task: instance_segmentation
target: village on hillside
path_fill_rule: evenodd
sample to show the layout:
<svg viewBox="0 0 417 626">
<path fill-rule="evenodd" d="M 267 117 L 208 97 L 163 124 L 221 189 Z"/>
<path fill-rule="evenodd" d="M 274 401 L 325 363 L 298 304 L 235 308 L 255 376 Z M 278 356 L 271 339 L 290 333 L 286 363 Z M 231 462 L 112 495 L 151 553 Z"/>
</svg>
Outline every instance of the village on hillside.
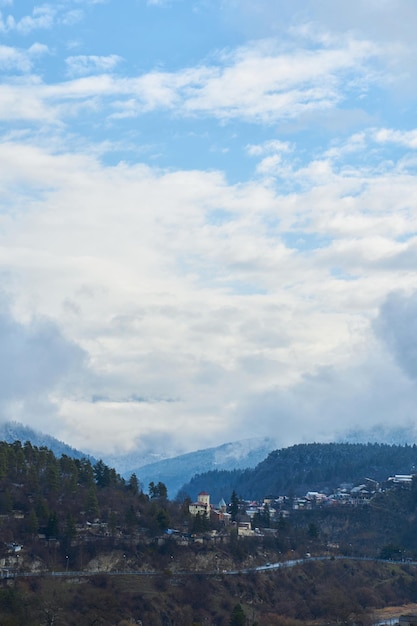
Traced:
<svg viewBox="0 0 417 626">
<path fill-rule="evenodd" d="M 286 520 L 306 511 L 364 509 L 376 495 L 392 490 L 410 490 L 415 477 L 411 475 L 394 475 L 381 484 L 372 479 L 366 479 L 359 485 L 342 484 L 332 493 L 327 494 L 316 491 L 309 491 L 302 497 L 294 497 L 287 495 L 265 497 L 260 501 L 250 501 L 239 498 L 234 491 L 228 504 L 223 497 L 217 505 L 211 502 L 210 494 L 205 491 L 199 493 L 195 502 L 186 499 L 182 505 L 182 515 L 175 518 L 173 526 L 164 508 L 176 504 L 168 501 L 163 483 L 151 484 L 153 497 L 140 496 L 155 506 L 158 502 L 157 520 L 158 524 L 153 531 L 142 525 L 140 511 L 129 510 L 123 523 L 116 524 L 99 516 L 85 516 L 83 521 L 74 523 L 70 535 L 66 536 L 68 528 L 64 529 L 64 536 L 40 529 L 32 538 L 30 543 L 36 542 L 38 553 L 44 556 L 34 560 L 28 559 L 29 545 L 17 532 L 11 532 L 8 540 L 5 539 L 0 557 L 0 573 L 3 578 L 11 571 L 23 570 L 29 568 L 33 571 L 55 566 L 58 561 L 58 555 L 64 550 L 64 568 L 72 567 L 75 559 L 71 552 L 77 553 L 77 562 L 83 565 L 82 547 L 88 545 L 92 555 L 100 549 L 105 551 L 123 545 L 162 546 L 181 547 L 204 545 L 229 545 L 232 541 L 247 538 L 279 541 Z M 101 562 L 99 557 L 86 560 L 84 566 L 103 571 L 126 568 L 128 559 L 125 553 L 131 553 L 131 549 L 122 548 L 123 552 L 118 556 L 119 562 Z M 14 510 L 7 515 L 1 515 L 4 528 L 8 521 L 18 528 L 19 524 L 28 525 L 27 515 L 22 511 Z M 331 551 L 339 549 L 339 544 L 328 542 L 325 548 Z M 97 550 L 92 549 L 93 544 L 97 546 Z"/>
<path fill-rule="evenodd" d="M 367 477 L 360 485 L 343 484 L 332 493 L 326 494 L 315 491 L 309 491 L 302 497 L 281 496 L 275 497 L 269 496 L 260 501 L 252 501 L 239 499 L 232 493 L 232 501 L 228 506 L 223 497 L 217 506 L 210 503 L 210 495 L 205 490 L 199 493 L 196 501 L 189 504 L 189 512 L 194 518 L 198 517 L 210 520 L 218 529 L 219 523 L 223 526 L 235 525 L 238 537 L 261 536 L 275 531 L 277 522 L 288 517 L 291 511 L 298 511 L 311 510 L 318 507 L 355 507 L 367 505 L 376 494 L 393 488 L 410 489 L 415 475 L 411 474 L 397 474 L 380 483 Z M 222 531 L 212 530 L 211 537 L 222 536 Z M 236 497 L 235 510 L 233 510 L 233 501 Z"/>
</svg>

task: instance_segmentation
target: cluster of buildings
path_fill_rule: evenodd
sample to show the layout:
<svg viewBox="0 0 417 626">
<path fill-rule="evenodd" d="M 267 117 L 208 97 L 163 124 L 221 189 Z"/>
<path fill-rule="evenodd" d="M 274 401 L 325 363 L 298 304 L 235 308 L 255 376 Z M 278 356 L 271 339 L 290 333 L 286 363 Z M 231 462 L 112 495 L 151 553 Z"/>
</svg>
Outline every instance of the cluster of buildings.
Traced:
<svg viewBox="0 0 417 626">
<path fill-rule="evenodd" d="M 342 484 L 334 493 L 326 494 L 315 491 L 309 491 L 302 497 L 280 496 L 276 498 L 264 498 L 261 502 L 251 501 L 244 501 L 240 503 L 238 529 L 238 536 L 248 536 L 257 534 L 257 530 L 252 529 L 260 519 L 265 523 L 267 519 L 272 521 L 287 517 L 291 510 L 309 510 L 318 506 L 341 506 L 345 505 L 358 506 L 367 503 L 375 494 L 388 488 L 399 487 L 410 488 L 415 475 L 401 475 L 390 476 L 382 485 L 373 479 L 367 478 L 359 485 Z M 189 505 L 189 512 L 194 518 L 198 515 L 212 519 L 214 518 L 226 525 L 231 523 L 231 515 L 227 510 L 227 505 L 223 497 L 217 506 L 210 503 L 210 496 L 205 490 L 197 495 L 197 500 Z"/>
<path fill-rule="evenodd" d="M 314 506 L 336 506 L 345 505 L 356 506 L 369 502 L 375 494 L 393 488 L 411 488 L 414 475 L 401 475 L 397 474 L 380 483 L 373 479 L 367 478 L 360 484 L 355 486 L 348 484 L 343 484 L 333 493 L 329 494 L 325 494 L 318 492 L 310 491 L 303 497 L 293 499 L 292 507 L 294 510 L 305 509 L 310 509 Z"/>
</svg>

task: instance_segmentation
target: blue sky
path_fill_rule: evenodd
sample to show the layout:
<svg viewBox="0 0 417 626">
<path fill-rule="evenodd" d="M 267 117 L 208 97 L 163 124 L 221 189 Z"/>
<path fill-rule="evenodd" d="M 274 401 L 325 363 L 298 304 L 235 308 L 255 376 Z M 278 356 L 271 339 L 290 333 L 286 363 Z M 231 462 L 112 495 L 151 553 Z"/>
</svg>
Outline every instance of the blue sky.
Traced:
<svg viewBox="0 0 417 626">
<path fill-rule="evenodd" d="M 249 0 L 64 0 L 53 3 L 0 0 L 0 269 L 2 281 L 0 327 L 1 417 L 24 422 L 95 454 L 137 450 L 144 454 L 155 448 L 173 454 L 256 435 L 276 437 L 278 445 L 337 439 L 352 430 L 415 426 L 417 364 L 417 181 L 417 76 L 417 6 L 414 0 L 307 1 Z"/>
</svg>

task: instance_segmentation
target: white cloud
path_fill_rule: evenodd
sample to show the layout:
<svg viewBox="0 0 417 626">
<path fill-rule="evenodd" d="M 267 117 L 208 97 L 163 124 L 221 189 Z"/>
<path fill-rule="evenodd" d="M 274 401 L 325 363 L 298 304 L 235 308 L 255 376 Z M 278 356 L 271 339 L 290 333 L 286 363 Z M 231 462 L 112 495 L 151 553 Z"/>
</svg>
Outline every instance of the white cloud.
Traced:
<svg viewBox="0 0 417 626">
<path fill-rule="evenodd" d="M 283 168 L 283 155 L 292 152 L 293 148 L 289 142 L 283 142 L 279 140 L 268 140 L 262 144 L 245 146 L 249 155 L 257 157 L 262 156 L 262 159 L 255 169 L 257 173 L 263 176 L 276 176 L 282 173 L 285 166 Z"/>
<path fill-rule="evenodd" d="M 38 98 L 43 106 L 54 106 L 57 113 L 56 102 L 89 100 L 102 107 L 110 105 L 116 110 L 115 117 L 126 117 L 157 109 L 173 110 L 178 115 L 209 115 L 223 119 L 236 118 L 260 122 L 291 118 L 306 112 L 334 107 L 343 100 L 346 76 L 355 71 L 356 81 L 362 70 L 367 75 L 366 64 L 375 53 L 375 47 L 368 43 L 353 40 L 336 49 L 302 50 L 283 53 L 274 49 L 269 41 L 238 50 L 222 57 L 222 65 L 200 67 L 182 70 L 175 73 L 154 71 L 135 78 L 123 78 L 105 75 L 69 81 L 52 86 L 27 84 L 29 97 Z M 69 56 L 68 65 L 73 73 L 113 70 L 121 59 L 116 55 L 104 56 Z M 64 114 L 67 109 L 64 105 L 61 110 Z"/>
<path fill-rule="evenodd" d="M 292 150 L 291 144 L 289 142 L 285 142 L 278 140 L 268 140 L 261 144 L 255 145 L 249 145 L 246 147 L 247 151 L 250 156 L 261 156 L 267 154 L 273 154 L 286 153 Z"/>
<path fill-rule="evenodd" d="M 44 44 L 38 43 L 34 43 L 29 47 L 28 51 L 30 55 L 35 56 L 40 56 L 48 53 L 49 51 L 48 47 Z"/>
<path fill-rule="evenodd" d="M 4 33 L 13 28 L 14 26 L 14 22 L 13 18 L 9 15 L 5 20 L 1 12 L 0 13 L 0 32 Z"/>
<path fill-rule="evenodd" d="M 282 158 L 280 154 L 276 154 L 271 156 L 265 157 L 258 165 L 256 169 L 257 172 L 262 175 L 277 175 L 281 168 Z"/>
<path fill-rule="evenodd" d="M 378 317 L 375 321 L 374 328 L 382 340 L 387 346 L 400 366 L 409 377 L 416 382 L 417 378 L 417 335 L 416 330 L 417 292 L 408 293 L 395 291 L 389 294 L 380 309 Z"/>
<path fill-rule="evenodd" d="M 227 24 L 240 31 L 248 39 L 258 39 L 268 37 L 273 37 L 279 40 L 287 41 L 289 36 L 301 41 L 307 38 L 325 45 L 329 42 L 333 45 L 335 40 L 344 40 L 347 35 L 359 40 L 373 41 L 379 51 L 379 59 L 374 68 L 378 82 L 384 81 L 387 88 L 393 98 L 416 96 L 414 75 L 417 59 L 417 49 L 414 28 L 417 18 L 417 6 L 413 0 L 390 0 L 385 2 L 354 0 L 348 3 L 337 3 L 332 0 L 316 0 L 307 4 L 304 0 L 294 0 L 290 3 L 277 0 L 260 0 L 255 3 L 248 0 L 236 0 L 223 3 L 220 15 Z"/>
<path fill-rule="evenodd" d="M 79 22 L 85 15 L 83 10 L 78 8 L 67 10 L 63 4 L 52 5 L 48 3 L 34 7 L 31 14 L 26 15 L 17 20 L 11 12 L 5 17 L 0 11 L 0 32 L 11 34 L 16 33 L 26 36 L 36 30 L 50 30 L 57 24 L 63 24 L 67 26 L 71 26 Z M 8 4 L 12 5 L 12 3 L 4 2 L 3 6 Z"/>
<path fill-rule="evenodd" d="M 85 15 L 83 10 L 79 9 L 74 9 L 64 13 L 59 19 L 59 22 L 67 26 L 72 26 L 79 22 L 83 19 Z"/>
<path fill-rule="evenodd" d="M 34 59 L 47 53 L 49 49 L 44 44 L 35 43 L 26 50 L 8 46 L 0 45 L 0 67 L 7 72 L 14 72 L 18 71 L 28 73 L 32 68 Z"/>
<path fill-rule="evenodd" d="M 56 114 L 51 107 L 45 106 L 41 98 L 38 97 L 37 89 L 38 81 L 33 80 L 30 90 L 26 82 L 24 86 L 16 83 L 10 85 L 4 84 L 0 92 L 0 119 L 11 121 L 18 121 L 23 120 L 37 122 L 43 122 L 48 125 L 58 122 Z M 26 67 L 29 67 L 29 61 L 26 60 Z"/>
<path fill-rule="evenodd" d="M 360 434 L 374 430 L 376 440 L 380 441 L 383 431 L 395 427 L 406 427 L 415 432 L 415 405 L 417 398 L 417 388 L 394 364 L 389 353 L 383 350 L 378 344 L 373 344 L 374 355 L 369 354 L 366 358 L 358 358 L 346 367 L 322 368 L 312 376 L 307 376 L 294 386 L 286 390 L 277 388 L 266 393 L 254 395 L 242 401 L 237 408 L 240 413 L 241 421 L 248 430 L 254 415 L 262 415 L 262 429 L 259 434 L 273 433 L 282 447 L 303 442 L 344 440 L 353 430 Z M 256 428 L 253 424 L 251 432 L 256 433 Z"/>
<path fill-rule="evenodd" d="M 349 3 L 335 3 L 331 0 L 317 0 L 313 3 L 307 3 L 303 0 L 295 0 L 290 4 L 277 0 L 259 0 L 255 4 L 249 0 L 233 0 L 233 2 L 224 2 L 222 14 L 225 19 L 233 19 L 236 28 L 244 28 L 245 36 L 283 35 L 290 25 L 297 29 L 313 29 L 324 37 L 344 36 L 348 32 L 354 33 L 360 36 L 382 42 L 393 41 L 405 42 L 410 47 L 415 45 L 414 26 L 417 17 L 417 8 L 413 0 L 389 0 L 385 1 L 371 0 L 353 0 Z"/>
<path fill-rule="evenodd" d="M 36 29 L 50 29 L 54 23 L 54 18 L 56 14 L 56 10 L 50 5 L 42 5 L 40 6 L 34 7 L 32 15 L 25 16 L 21 19 L 17 21 L 13 21 L 13 25 L 9 30 L 15 30 L 20 33 L 27 34 Z"/>
<path fill-rule="evenodd" d="M 380 129 L 375 132 L 375 141 L 382 144 L 389 143 L 399 144 L 408 148 L 415 149 L 417 148 L 417 130 L 415 129 L 408 131 L 401 131 L 390 129 L 383 128 L 385 129 Z"/>
<path fill-rule="evenodd" d="M 84 55 L 71 56 L 66 59 L 66 63 L 68 68 L 68 74 L 72 76 L 92 74 L 92 73 L 111 72 L 122 60 L 122 58 L 114 54 L 106 56 Z"/>
<path fill-rule="evenodd" d="M 20 415 L 25 421 L 28 416 L 39 423 L 51 416 L 56 410 L 51 394 L 75 388 L 77 377 L 82 375 L 85 365 L 85 354 L 77 345 L 65 338 L 57 326 L 47 318 L 37 317 L 23 323 L 15 319 L 6 302 L 6 298 L 2 296 L 0 316 L 0 339 L 2 347 L 0 358 L 0 414 L 2 419 L 15 419 Z"/>
<path fill-rule="evenodd" d="M 277 118 L 290 118 L 310 109 L 325 109 L 333 106 L 343 99 L 342 80 L 346 82 L 346 73 L 354 70 L 357 78 L 360 74 L 362 65 L 377 52 L 374 46 L 366 42 L 350 41 L 346 46 L 333 49 L 306 50 L 298 49 L 287 53 L 274 50 L 274 46 L 265 42 L 249 48 L 241 48 L 231 55 L 223 57 L 224 65 L 202 82 L 194 86 L 190 84 L 184 106 L 186 110 L 195 113 L 205 111 L 220 117 L 236 117 L 260 119 L 267 121 Z"/>
<path fill-rule="evenodd" d="M 25 71 L 29 71 L 31 67 L 31 62 L 28 54 L 24 52 L 11 47 L 2 45 L 0 48 L 0 64 L 3 70 Z"/>
<path fill-rule="evenodd" d="M 16 142 L 0 146 L 0 167 L 4 202 L 13 210 L 13 219 L 2 216 L 0 242 L 0 268 L 9 276 L 16 296 L 16 314 L 25 319 L 33 313 L 46 315 L 89 355 L 90 368 L 74 395 L 54 393 L 60 416 L 55 432 L 77 446 L 83 440 L 96 450 L 127 446 L 133 435 L 151 438 L 173 423 L 180 439 L 173 446 L 186 448 L 228 439 L 235 428 L 250 436 L 256 401 L 268 417 L 269 398 L 277 399 L 277 408 L 302 392 L 317 393 L 317 405 L 296 421 L 307 435 L 318 425 L 310 422 L 322 410 L 323 372 L 328 371 L 335 393 L 332 411 L 347 367 L 354 384 L 363 384 L 358 408 L 370 403 L 360 359 L 366 360 L 375 348 L 370 321 L 394 283 L 408 290 L 417 289 L 415 273 L 399 259 L 416 249 L 415 241 L 397 241 L 398 237 L 417 228 L 410 200 L 417 192 L 415 176 L 377 171 L 366 177 L 360 172 L 333 172 L 331 162 L 316 162 L 292 172 L 304 185 L 295 192 L 280 194 L 261 181 L 229 185 L 220 173 L 192 171 L 163 172 L 139 165 L 102 166 L 96 158 L 84 154 L 56 154 Z M 330 240 L 324 245 L 284 243 L 293 232 L 300 238 L 319 235 Z M 222 223 L 212 222 L 210 214 L 222 208 L 230 217 Z M 320 428 L 330 431 L 330 408 Z M 274 233 L 265 226 L 272 218 L 279 222 Z M 204 441 L 199 438 L 201 420 L 206 422 Z M 93 394 L 108 398 L 99 403 L 91 402 Z M 144 398 L 141 402 L 119 401 L 134 396 Z M 340 422 L 340 430 L 348 423 L 347 410 Z M 120 425 L 117 439 L 114 434 L 115 419 Z M 266 143 L 265 151 L 281 147 Z M 271 430 L 273 422 L 265 418 L 264 424 Z M 386 375 L 382 368 L 375 380 Z"/>
</svg>

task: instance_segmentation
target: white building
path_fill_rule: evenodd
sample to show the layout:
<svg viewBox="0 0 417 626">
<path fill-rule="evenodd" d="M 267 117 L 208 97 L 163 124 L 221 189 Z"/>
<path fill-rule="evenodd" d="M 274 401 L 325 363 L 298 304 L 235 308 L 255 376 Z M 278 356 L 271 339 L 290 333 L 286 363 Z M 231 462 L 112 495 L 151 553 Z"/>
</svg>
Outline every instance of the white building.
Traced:
<svg viewBox="0 0 417 626">
<path fill-rule="evenodd" d="M 197 498 L 197 502 L 191 503 L 189 506 L 189 511 L 191 515 L 196 516 L 197 514 L 204 515 L 209 518 L 210 514 L 210 496 L 207 492 L 203 491 L 198 494 Z"/>
</svg>

